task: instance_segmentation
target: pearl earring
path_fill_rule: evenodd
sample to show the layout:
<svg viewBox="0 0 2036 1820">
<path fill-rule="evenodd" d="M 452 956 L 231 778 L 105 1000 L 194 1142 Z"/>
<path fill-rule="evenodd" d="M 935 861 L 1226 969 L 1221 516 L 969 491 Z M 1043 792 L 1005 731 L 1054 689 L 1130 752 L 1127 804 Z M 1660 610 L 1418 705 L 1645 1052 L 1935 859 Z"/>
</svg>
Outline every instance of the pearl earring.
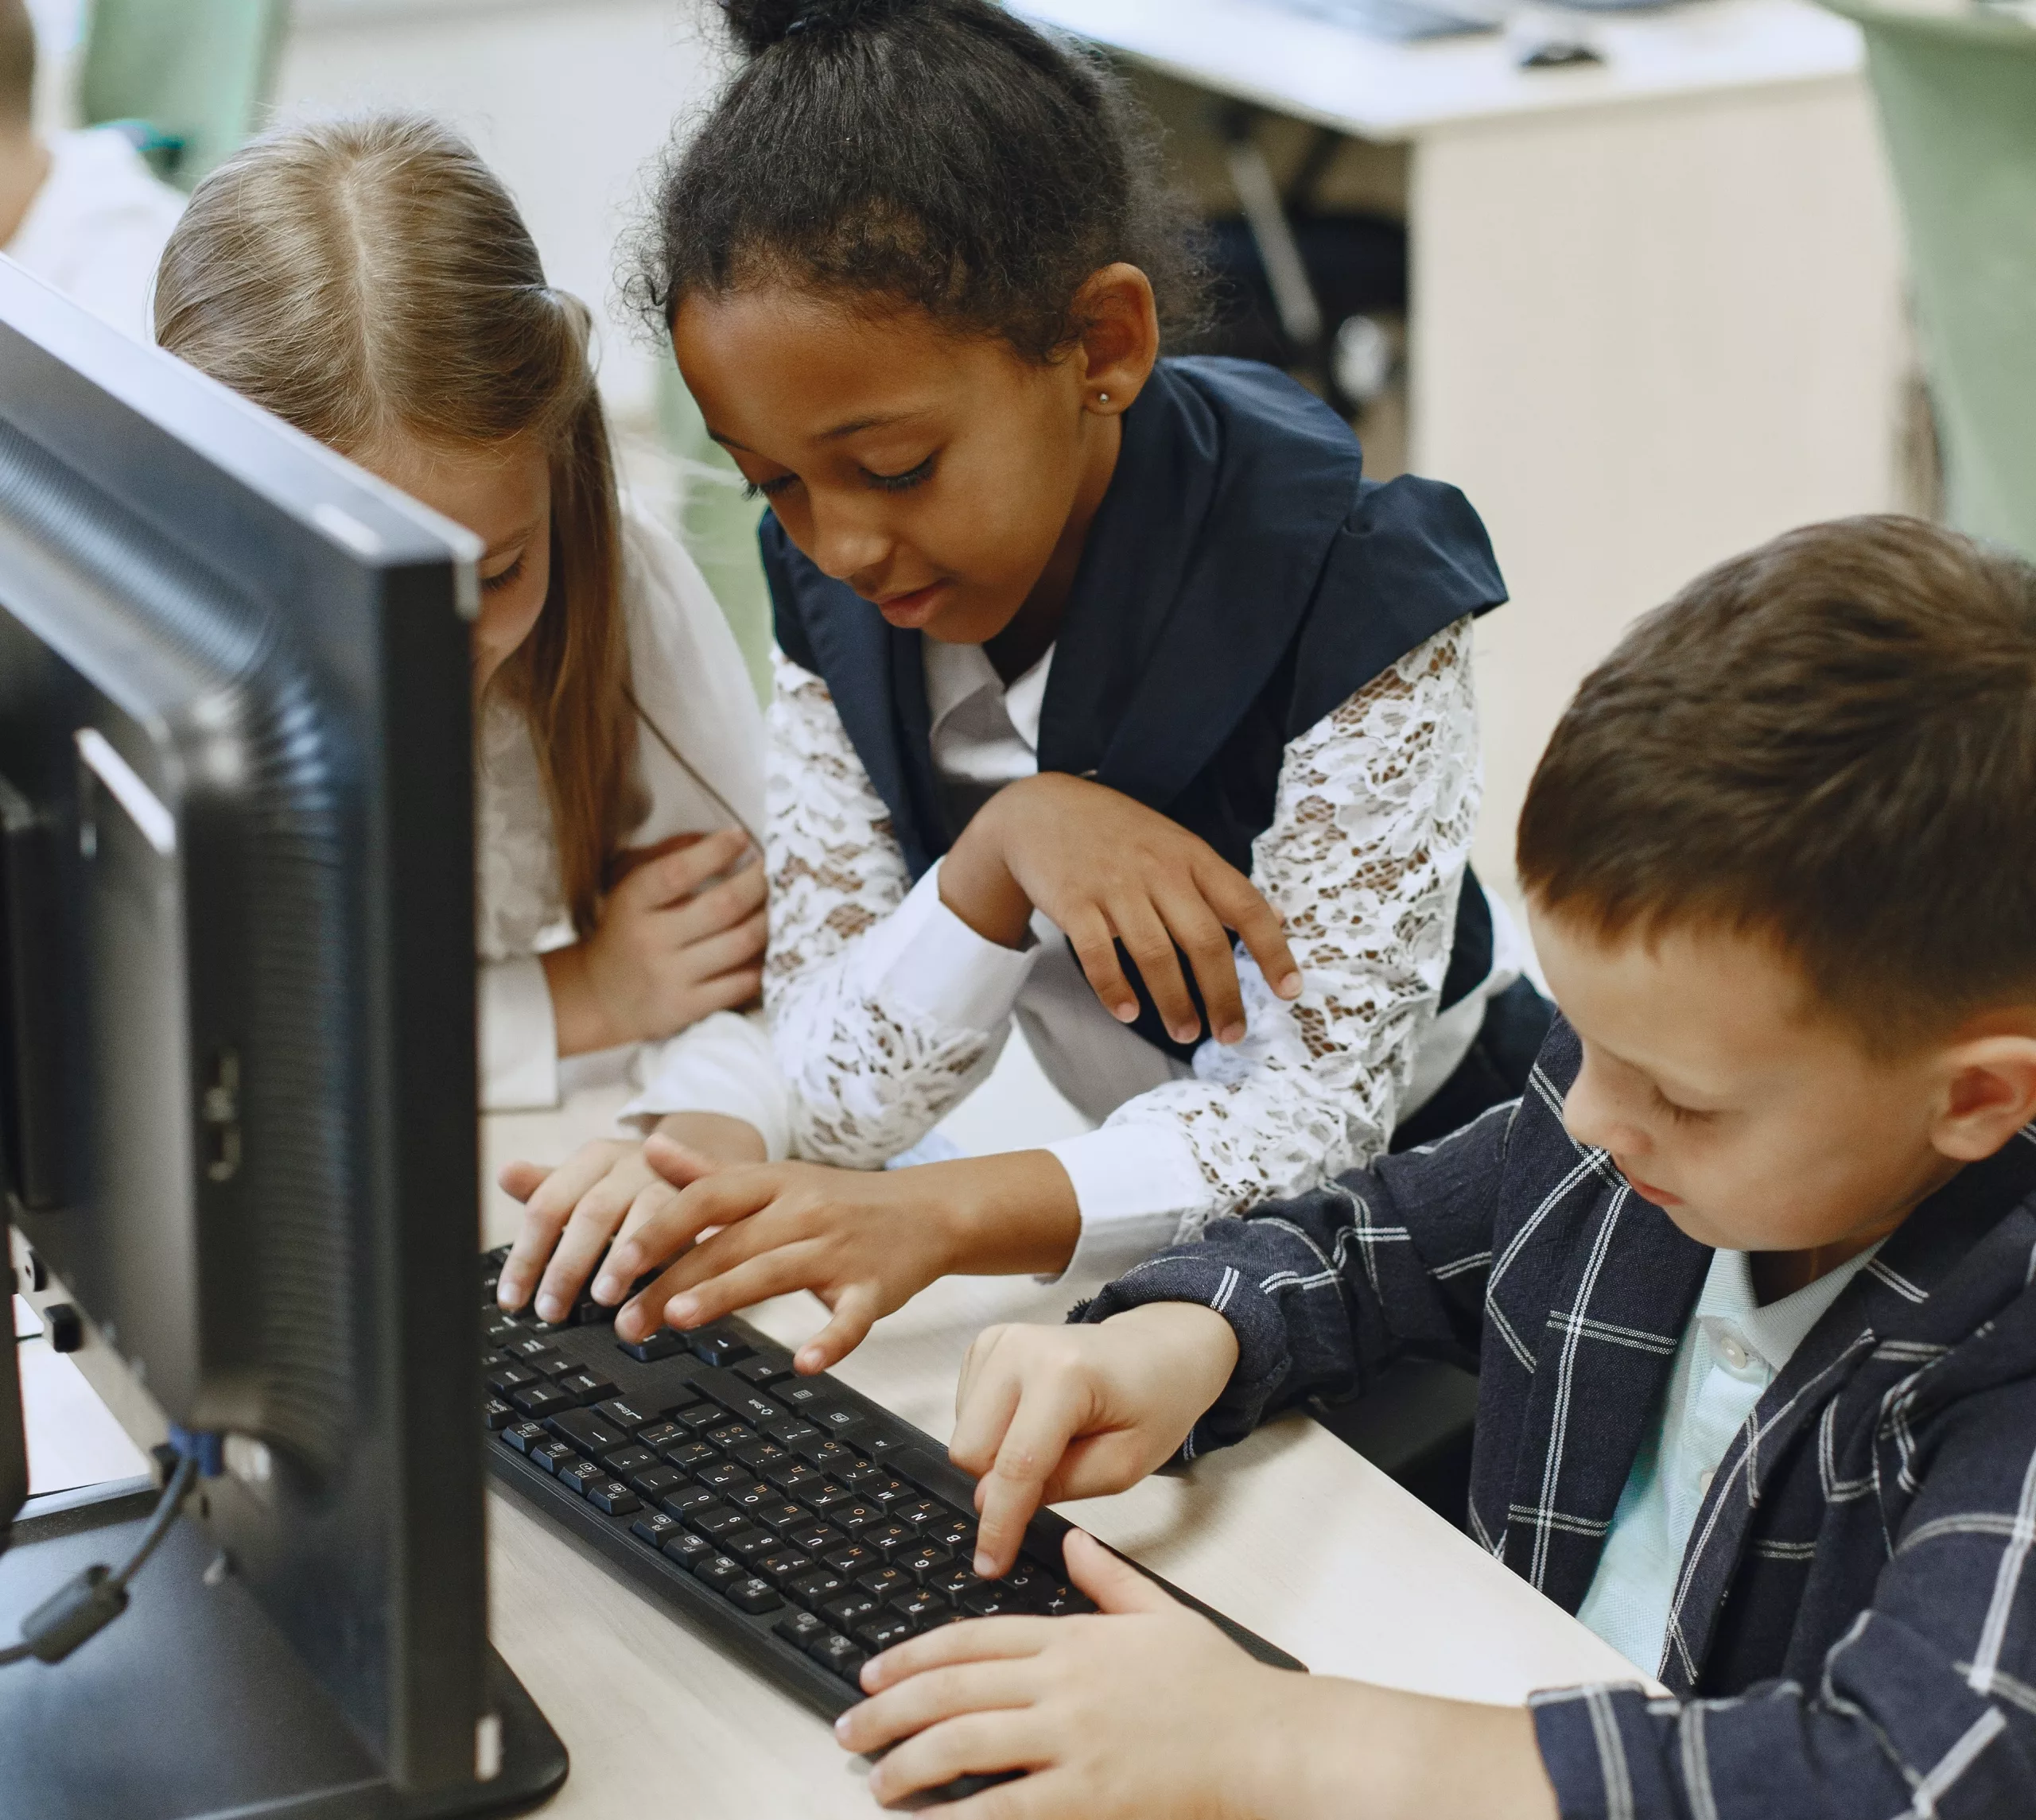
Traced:
<svg viewBox="0 0 2036 1820">
<path fill-rule="evenodd" d="M 1102 392 L 1098 394 L 1098 403 L 1106 404 L 1109 402 L 1109 394 L 1106 392 Z"/>
</svg>

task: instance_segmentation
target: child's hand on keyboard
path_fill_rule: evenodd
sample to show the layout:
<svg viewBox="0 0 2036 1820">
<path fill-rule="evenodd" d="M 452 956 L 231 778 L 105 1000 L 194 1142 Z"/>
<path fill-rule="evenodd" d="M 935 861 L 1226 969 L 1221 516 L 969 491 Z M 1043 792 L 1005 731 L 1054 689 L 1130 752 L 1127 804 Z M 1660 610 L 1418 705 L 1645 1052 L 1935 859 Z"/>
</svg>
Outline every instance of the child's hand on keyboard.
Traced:
<svg viewBox="0 0 2036 1820">
<path fill-rule="evenodd" d="M 1222 1317 L 1197 1304 L 1161 1302 L 1138 1307 L 1097 1325 L 1052 1327 L 1012 1325 L 989 1327 L 973 1341 L 961 1372 L 950 1456 L 958 1465 L 977 1476 L 978 1537 L 975 1570 L 986 1577 L 999 1576 L 1012 1567 L 1032 1517 L 1042 1504 L 1109 1494 L 1128 1488 L 1165 1462 L 1225 1388 L 1238 1356 L 1234 1333 Z"/>
<path fill-rule="evenodd" d="M 1072 1531 L 1065 1545 L 1069 1576 L 1109 1616 L 994 1618 L 940 1627 L 872 1659 L 862 1674 L 868 1698 L 837 1721 L 837 1737 L 846 1749 L 871 1754 L 895 1745 L 870 1771 L 870 1793 L 886 1805 L 965 1775 L 1029 1770 L 1024 1780 L 993 1788 L 958 1806 L 957 1813 L 1099 1820 L 1143 1815 L 1238 1817 L 1282 1812 L 1259 1773 L 1277 1735 L 1288 1731 L 1307 1678 L 1261 1665 L 1082 1531 Z"/>
<path fill-rule="evenodd" d="M 618 1233 L 631 1235 L 678 1200 L 680 1189 L 645 1161 L 643 1144 L 620 1139 L 590 1142 L 556 1169 L 519 1161 L 504 1167 L 499 1179 L 504 1191 L 526 1205 L 523 1225 L 500 1275 L 497 1298 L 506 1312 L 521 1309 L 536 1284 L 536 1312 L 544 1321 L 561 1321 L 569 1311 L 589 1273 Z M 734 1163 L 761 1161 L 764 1143 L 752 1127 L 737 1119 L 713 1114 L 687 1113 L 667 1116 L 659 1126 L 659 1136 L 684 1159 L 674 1170 L 690 1181 Z"/>
<path fill-rule="evenodd" d="M 1047 1151 L 929 1164 L 890 1172 L 861 1172 L 797 1162 L 730 1168 L 697 1180 L 684 1154 L 655 1135 L 645 1146 L 645 1159 L 682 1189 L 655 1205 L 617 1240 L 593 1285 L 596 1300 L 614 1306 L 644 1272 L 670 1263 L 656 1281 L 619 1309 L 616 1329 L 625 1339 L 640 1339 L 664 1325 L 690 1329 L 775 1296 L 807 1289 L 833 1310 L 833 1320 L 796 1352 L 795 1368 L 807 1374 L 827 1369 L 859 1345 L 875 1321 L 940 1276 L 958 1271 L 1012 1273 L 1063 1269 L 1078 1236 L 1079 1215 L 1065 1170 Z"/>
</svg>

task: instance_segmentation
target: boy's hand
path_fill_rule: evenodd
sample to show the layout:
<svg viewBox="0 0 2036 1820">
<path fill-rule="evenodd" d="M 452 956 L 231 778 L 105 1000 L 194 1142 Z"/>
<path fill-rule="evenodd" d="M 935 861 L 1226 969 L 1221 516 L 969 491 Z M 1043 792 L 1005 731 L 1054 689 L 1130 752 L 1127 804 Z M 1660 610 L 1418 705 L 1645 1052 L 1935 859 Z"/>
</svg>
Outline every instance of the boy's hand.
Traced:
<svg viewBox="0 0 2036 1820">
<path fill-rule="evenodd" d="M 1066 933 L 1096 994 L 1113 1015 L 1128 1023 L 1137 1018 L 1137 1001 L 1119 963 L 1114 943 L 1123 941 L 1168 1028 L 1177 1041 L 1192 1041 L 1202 1027 L 1179 964 L 1175 945 L 1188 956 L 1216 1039 L 1230 1044 L 1242 1039 L 1246 1026 L 1230 932 L 1236 929 L 1272 989 L 1284 999 L 1298 997 L 1303 983 L 1275 912 L 1251 882 L 1203 841 L 1166 817 L 1108 787 L 1062 774 L 1043 773 L 1001 790 L 973 817 L 942 864 L 941 895 L 947 906 L 985 939 L 1017 947 L 1035 906 Z"/>
<path fill-rule="evenodd" d="M 1273 1734 L 1287 1725 L 1288 1704 L 1305 1678 L 1257 1664 L 1206 1620 L 1183 1608 L 1084 1532 L 1068 1536 L 1065 1557 L 1070 1577 L 1108 1615 L 1090 1617 L 1002 1617 L 943 1626 L 873 1659 L 862 1671 L 868 1699 L 837 1721 L 837 1737 L 848 1750 L 871 1753 L 895 1745 L 870 1772 L 870 1792 L 886 1805 L 966 1774 L 1029 1771 L 1024 1780 L 992 1788 L 947 1809 L 962 1820 L 1045 1820 L 1049 1815 L 1102 1820 L 1122 1816 L 1241 1817 L 1272 1813 L 1257 1767 L 1274 1754 Z"/>
<path fill-rule="evenodd" d="M 1122 1820 L 1154 1814 L 1219 1820 L 1559 1820 L 1556 1805 L 1526 1709 L 1472 1705 L 1260 1665 L 1084 1532 L 1073 1531 L 1065 1544 L 1069 1574 L 1104 1615 L 1053 1618 L 999 1617 L 943 1626 L 873 1659 L 862 1671 L 867 1699 L 837 1721 L 837 1737 L 848 1750 L 870 1753 L 895 1746 L 871 1771 L 871 1793 L 887 1804 L 966 1775 L 1030 1772 L 942 1810 L 962 1820 Z"/>
<path fill-rule="evenodd" d="M 859 1345 L 873 1323 L 943 1274 L 1055 1271 L 1065 1267 L 1079 1232 L 1079 1211 L 1064 1168 L 1048 1151 L 1030 1151 L 870 1173 L 792 1163 L 724 1169 L 702 1180 L 686 1154 L 655 1136 L 645 1145 L 645 1161 L 682 1191 L 656 1204 L 616 1243 L 593 1285 L 596 1300 L 620 1302 L 636 1277 L 670 1262 L 659 1279 L 619 1310 L 616 1329 L 626 1338 L 643 1337 L 664 1324 L 690 1329 L 779 1294 L 808 1289 L 833 1311 L 833 1320 L 797 1352 L 795 1368 L 806 1374 L 826 1370 Z"/>
<path fill-rule="evenodd" d="M 583 941 L 541 956 L 553 998 L 559 1053 L 568 1055 L 672 1035 L 714 1011 L 742 1006 L 758 991 L 765 939 L 766 884 L 762 864 L 743 831 L 724 829 L 704 836 L 678 836 L 645 856 L 626 856 L 632 863 L 602 901 L 596 929 Z"/>
<path fill-rule="evenodd" d="M 1109 1494 L 1126 1488 L 1166 1461 L 1226 1387 L 1238 1356 L 1235 1333 L 1222 1317 L 1198 1304 L 1170 1302 L 1144 1306 L 1091 1326 L 993 1325 L 974 1341 L 962 1368 L 950 1455 L 958 1465 L 977 1476 L 978 1540 L 974 1570 L 985 1577 L 1000 1576 L 1012 1566 L 1029 1521 L 1041 1504 Z"/>
<path fill-rule="evenodd" d="M 617 1233 L 631 1234 L 678 1198 L 679 1188 L 644 1161 L 644 1144 L 618 1139 L 591 1142 L 556 1169 L 518 1161 L 505 1166 L 498 1179 L 503 1189 L 526 1205 L 523 1225 L 501 1272 L 497 1298 L 504 1311 L 515 1312 L 526 1303 L 542 1270 L 535 1300 L 539 1318 L 559 1321 L 569 1312 L 587 1276 Z M 674 1165 L 689 1181 L 736 1162 L 761 1162 L 766 1152 L 762 1136 L 743 1120 L 713 1113 L 670 1114 L 659 1123 L 659 1135 L 682 1154 L 683 1162 Z"/>
</svg>

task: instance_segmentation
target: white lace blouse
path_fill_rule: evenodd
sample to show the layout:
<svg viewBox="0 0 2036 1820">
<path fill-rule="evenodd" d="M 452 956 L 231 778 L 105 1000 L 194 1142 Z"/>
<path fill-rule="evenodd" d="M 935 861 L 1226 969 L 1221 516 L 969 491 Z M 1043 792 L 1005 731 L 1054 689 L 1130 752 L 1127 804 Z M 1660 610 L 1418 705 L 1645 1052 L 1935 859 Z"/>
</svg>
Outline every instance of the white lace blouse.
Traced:
<svg viewBox="0 0 2036 1820">
<path fill-rule="evenodd" d="M 1282 914 L 1305 989 L 1292 1004 L 1275 997 L 1241 945 L 1237 952 L 1249 1033 L 1236 1046 L 1203 1042 L 1187 1067 L 1119 1025 L 1094 998 L 1060 932 L 1035 916 L 1036 942 L 1021 953 L 985 941 L 940 903 L 937 864 L 913 887 L 887 816 L 821 680 L 779 654 L 770 726 L 767 851 L 773 888 L 765 993 L 779 1061 L 791 1083 L 794 1152 L 846 1166 L 876 1167 L 913 1146 L 992 1069 L 1016 1016 L 1050 1080 L 1100 1128 L 1051 1145 L 1074 1183 L 1083 1224 L 1074 1267 L 1115 1271 L 1221 1215 L 1304 1190 L 1381 1151 L 1401 1111 L 1417 1108 L 1468 1051 L 1489 997 L 1517 977 L 1517 943 L 1496 904 L 1498 960 L 1482 988 L 1436 1018 L 1481 791 L 1467 619 L 1420 646 L 1287 746 L 1271 825 L 1253 845 L 1253 880 Z M 962 673 L 969 659 L 927 648 L 935 767 L 963 800 L 1033 770 L 1046 665 L 988 696 Z"/>
<path fill-rule="evenodd" d="M 787 1098 L 760 1015 L 716 1013 L 666 1040 L 561 1061 L 541 953 L 573 940 L 552 821 L 526 720 L 517 708 L 491 691 L 480 704 L 476 742 L 476 889 L 482 1105 L 488 1111 L 551 1106 L 581 1083 L 624 1076 L 640 1089 L 623 1115 L 639 1127 L 670 1111 L 708 1111 L 741 1118 L 758 1128 L 774 1157 L 787 1154 Z M 638 720 L 633 813 L 624 845 L 649 846 L 674 834 L 739 825 L 760 830 L 764 806 L 763 728 L 748 674 L 720 608 L 693 561 L 663 528 L 625 501 L 622 522 L 623 599 Z"/>
</svg>

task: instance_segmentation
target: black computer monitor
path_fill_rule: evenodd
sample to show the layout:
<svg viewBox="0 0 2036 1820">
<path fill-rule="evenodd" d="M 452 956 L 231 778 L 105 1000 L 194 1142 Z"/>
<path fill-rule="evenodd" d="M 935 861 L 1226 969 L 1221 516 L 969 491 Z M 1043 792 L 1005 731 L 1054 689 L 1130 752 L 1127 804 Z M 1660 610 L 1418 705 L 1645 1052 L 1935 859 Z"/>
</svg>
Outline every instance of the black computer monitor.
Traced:
<svg viewBox="0 0 2036 1820">
<path fill-rule="evenodd" d="M 215 1470 L 187 1508 L 182 1551 L 168 1546 L 135 1582 L 130 1612 L 64 1663 L 0 1667 L 0 1787 L 37 1772 L 64 1795 L 49 1753 L 65 1687 L 134 1674 L 157 1709 L 193 1676 L 230 1708 L 185 1752 L 221 1757 L 216 1775 L 165 1761 L 161 1781 L 189 1787 L 166 1808 L 95 1795 L 78 1813 L 266 1812 L 307 1708 L 300 1689 L 284 1725 L 262 1705 L 286 1658 L 344 1721 L 313 1776 L 344 1778 L 352 1739 L 380 1779 L 318 1814 L 470 1813 L 527 1799 L 564 1772 L 556 1741 L 487 1647 L 476 1294 L 477 1173 L 468 630 L 477 600 L 472 539 L 166 355 L 126 340 L 0 258 L 0 1140 L 13 1221 L 165 1414 Z M 221 1583 L 245 1605 L 222 1643 L 138 1617 L 144 1606 L 201 1627 Z M 118 1686 L 91 1689 L 97 1763 L 147 1715 L 107 1710 Z M 269 1663 L 249 1686 L 215 1657 Z M 41 1742 L 3 1741 L 32 1721 Z M 245 1762 L 268 1753 L 251 1795 Z M 0 1605 L 0 1645 L 20 1614 Z"/>
</svg>

